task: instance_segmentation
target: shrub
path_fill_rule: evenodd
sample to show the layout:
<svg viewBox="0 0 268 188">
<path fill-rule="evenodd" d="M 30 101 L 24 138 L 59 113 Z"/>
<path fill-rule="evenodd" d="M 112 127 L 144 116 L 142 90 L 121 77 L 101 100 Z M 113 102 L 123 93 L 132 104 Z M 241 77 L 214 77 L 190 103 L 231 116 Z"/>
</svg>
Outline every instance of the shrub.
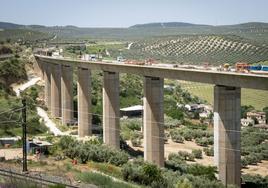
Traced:
<svg viewBox="0 0 268 188">
<path fill-rule="evenodd" d="M 258 162 L 260 162 L 260 158 L 256 155 L 255 154 L 251 154 L 246 156 L 242 159 L 245 160 L 244 163 L 250 165 L 257 165 Z"/>
<path fill-rule="evenodd" d="M 142 144 L 142 143 L 141 139 L 137 138 L 135 139 L 131 138 L 131 140 L 132 146 L 136 147 L 140 147 Z"/>
<path fill-rule="evenodd" d="M 248 161 L 244 158 L 242 158 L 241 161 L 241 168 L 246 168 L 247 164 L 248 166 Z"/>
<path fill-rule="evenodd" d="M 193 133 L 192 135 L 192 130 L 188 129 L 185 129 L 182 134 L 182 136 L 183 136 L 185 140 L 190 141 L 193 139 L 193 135 L 192 137 Z"/>
<path fill-rule="evenodd" d="M 120 166 L 124 164 L 128 161 L 128 154 L 123 151 L 117 150 L 108 146 L 105 145 L 95 144 L 94 140 L 93 142 L 89 141 L 84 143 L 76 141 L 72 137 L 68 136 L 66 136 L 61 138 L 58 144 L 63 150 L 65 155 L 73 159 L 73 158 L 77 158 L 82 162 L 80 163 L 85 163 L 90 160 L 98 162 L 105 162 Z"/>
<path fill-rule="evenodd" d="M 250 187 L 254 188 L 252 187 L 264 188 L 268 187 L 268 176 L 264 177 L 263 177 L 259 175 L 252 175 L 246 174 L 242 176 L 242 178 L 245 183 L 246 187 Z"/>
<path fill-rule="evenodd" d="M 196 144 L 201 146 L 206 147 L 209 145 L 212 145 L 213 143 L 213 138 L 209 137 L 210 138 L 203 137 L 201 138 L 196 138 L 195 140 Z"/>
<path fill-rule="evenodd" d="M 163 177 L 161 169 L 154 164 L 153 164 L 146 162 L 145 162 L 141 159 L 136 159 L 136 160 L 129 162 L 122 167 L 122 173 L 124 180 L 128 181 L 132 181 L 141 184 L 146 185 L 152 187 L 167 187 L 167 183 Z"/>
<path fill-rule="evenodd" d="M 177 127 L 181 124 L 181 121 L 176 119 L 174 119 L 170 117 L 165 115 L 164 120 L 164 124 L 165 128 L 169 129 Z"/>
<path fill-rule="evenodd" d="M 184 141 L 183 137 L 181 135 L 177 134 L 173 134 L 171 137 L 172 141 L 178 143 L 183 143 Z"/>
<path fill-rule="evenodd" d="M 141 143 L 142 135 L 140 132 L 136 131 L 131 131 L 130 136 L 130 138 L 131 142 L 134 147 L 139 146 L 141 146 L 142 142 Z"/>
<path fill-rule="evenodd" d="M 216 171 L 217 168 L 213 166 L 206 166 L 198 164 L 191 164 L 193 165 L 189 165 L 187 171 L 189 174 L 193 174 L 195 176 L 201 176 L 206 178 L 210 180 L 216 180 L 216 179 L 215 175 Z"/>
<path fill-rule="evenodd" d="M 193 156 L 197 159 L 202 159 L 203 158 L 202 155 L 202 150 L 198 149 L 196 149 L 192 150 L 192 152 Z"/>
<path fill-rule="evenodd" d="M 185 178 L 181 180 L 176 184 L 176 188 L 192 188 L 193 187 L 191 182 L 186 178 Z"/>
<path fill-rule="evenodd" d="M 58 144 L 62 150 L 68 149 L 69 147 L 73 147 L 78 145 L 78 141 L 76 141 L 73 137 L 69 136 L 64 136 L 62 137 L 61 137 L 58 143 Z"/>
<path fill-rule="evenodd" d="M 130 188 L 134 187 L 126 183 L 122 182 L 114 182 L 112 178 L 101 174 L 90 172 L 82 172 L 84 173 L 79 173 L 77 176 L 77 178 L 83 182 L 84 182 L 96 185 L 99 187 L 108 187 L 125 188 Z"/>
<path fill-rule="evenodd" d="M 165 163 L 165 167 L 168 169 L 179 172 L 182 174 L 182 173 L 186 173 L 187 171 L 187 167 L 188 167 L 187 163 L 183 160 L 179 158 L 175 158 L 177 157 L 173 158 L 172 158 L 166 161 Z"/>
<path fill-rule="evenodd" d="M 169 159 L 171 159 L 175 157 L 179 157 L 177 158 L 188 161 L 194 161 L 194 155 L 186 151 L 180 151 L 176 154 L 172 154 L 171 157 L 169 155 Z M 172 156 L 173 155 L 175 156 Z"/>
<path fill-rule="evenodd" d="M 203 149 L 204 153 L 208 156 L 214 156 L 214 148 L 212 147 L 206 147 L 204 148 Z"/>
<path fill-rule="evenodd" d="M 135 130 L 138 131 L 141 129 L 141 122 L 137 120 L 131 120 L 131 121 L 126 124 L 126 125 L 130 130 L 135 131 Z"/>
</svg>

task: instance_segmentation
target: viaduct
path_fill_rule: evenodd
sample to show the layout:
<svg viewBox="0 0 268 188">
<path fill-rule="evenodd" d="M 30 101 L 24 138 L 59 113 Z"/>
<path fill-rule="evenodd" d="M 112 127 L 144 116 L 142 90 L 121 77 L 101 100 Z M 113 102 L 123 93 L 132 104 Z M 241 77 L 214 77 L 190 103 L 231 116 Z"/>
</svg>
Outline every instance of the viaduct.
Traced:
<svg viewBox="0 0 268 188">
<path fill-rule="evenodd" d="M 215 85 L 214 88 L 214 160 L 219 172 L 219 179 L 225 184 L 234 184 L 240 187 L 241 175 L 240 129 L 241 88 L 251 88 L 255 89 L 268 90 L 268 75 L 259 75 L 229 72 L 218 72 L 206 70 L 199 70 L 179 68 L 169 68 L 146 66 L 101 62 L 93 62 L 60 58 L 56 58 L 39 55 L 34 55 L 37 61 L 36 70 L 43 76 L 45 83 L 45 102 L 53 117 L 62 117 L 62 123 L 67 123 L 72 120 L 73 104 L 73 90 L 72 86 L 73 78 L 73 70 L 77 69 L 78 84 L 77 88 L 78 92 L 78 133 L 80 137 L 91 135 L 92 120 L 91 109 L 91 70 L 99 70 L 103 71 L 103 135 L 104 143 L 115 148 L 119 148 L 119 137 L 120 133 L 119 116 L 119 73 L 129 73 L 143 76 L 144 80 L 144 111 L 143 115 L 144 139 L 144 159 L 160 166 L 164 166 L 164 133 L 163 90 L 164 78 L 206 83 Z"/>
</svg>

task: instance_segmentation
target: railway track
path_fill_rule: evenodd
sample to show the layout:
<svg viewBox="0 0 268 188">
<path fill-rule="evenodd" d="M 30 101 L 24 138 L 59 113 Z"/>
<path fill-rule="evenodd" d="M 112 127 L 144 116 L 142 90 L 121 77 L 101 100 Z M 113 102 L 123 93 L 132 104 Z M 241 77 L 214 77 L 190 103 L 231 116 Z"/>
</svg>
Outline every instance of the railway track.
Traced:
<svg viewBox="0 0 268 188">
<path fill-rule="evenodd" d="M 53 176 L 42 175 L 39 173 L 32 173 L 34 172 L 28 173 L 30 174 L 15 171 L 10 169 L 11 170 L 1 169 L 0 167 L 0 176 L 4 176 L 6 177 L 18 179 L 23 180 L 31 181 L 38 184 L 42 185 L 46 185 L 46 186 L 50 185 L 54 185 L 59 184 L 64 186 L 67 188 L 77 188 L 81 187 L 81 186 L 69 184 L 61 177 L 57 177 Z"/>
</svg>

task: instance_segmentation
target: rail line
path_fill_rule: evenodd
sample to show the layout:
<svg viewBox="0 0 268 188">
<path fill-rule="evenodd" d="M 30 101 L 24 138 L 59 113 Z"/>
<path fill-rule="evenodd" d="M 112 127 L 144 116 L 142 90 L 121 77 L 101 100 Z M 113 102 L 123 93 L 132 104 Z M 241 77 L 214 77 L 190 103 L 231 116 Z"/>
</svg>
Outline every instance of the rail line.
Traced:
<svg viewBox="0 0 268 188">
<path fill-rule="evenodd" d="M 64 182 L 63 178 L 59 177 L 52 176 L 48 176 L 46 175 L 42 176 L 39 174 L 26 174 L 12 170 L 8 170 L 0 168 L 0 176 L 6 176 L 4 177 L 14 178 L 22 180 L 26 180 L 30 181 L 44 185 L 52 185 L 59 184 L 69 188 L 78 188 L 81 186 L 72 185 L 65 182 Z M 53 178 L 51 177 L 59 179 L 58 181 L 56 180 L 52 180 L 48 177 Z"/>
</svg>

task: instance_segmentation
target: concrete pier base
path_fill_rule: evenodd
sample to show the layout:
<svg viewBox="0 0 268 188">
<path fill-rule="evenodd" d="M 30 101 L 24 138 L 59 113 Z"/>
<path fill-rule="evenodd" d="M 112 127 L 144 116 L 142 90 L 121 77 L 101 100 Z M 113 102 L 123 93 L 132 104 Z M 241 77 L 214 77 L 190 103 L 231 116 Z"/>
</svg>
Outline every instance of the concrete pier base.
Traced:
<svg viewBox="0 0 268 188">
<path fill-rule="evenodd" d="M 147 161 L 152 162 L 162 167 L 164 166 L 164 123 L 163 100 L 163 79 L 154 77 L 144 77 L 144 114 L 143 118 L 144 144 L 144 159 Z"/>
<path fill-rule="evenodd" d="M 78 133 L 79 137 L 83 137 L 88 136 L 92 134 L 92 123 L 91 104 L 91 82 L 90 71 L 87 69 L 82 68 L 78 67 L 77 75 L 78 77 L 78 82 L 77 86 L 78 92 Z"/>
<path fill-rule="evenodd" d="M 241 181 L 241 170 L 240 139 L 240 129 L 241 99 L 241 89 L 239 88 L 223 86 L 215 86 L 214 89 L 214 158 L 215 164 L 218 168 L 219 174 L 219 178 L 224 185 L 231 184 L 240 187 Z"/>
<path fill-rule="evenodd" d="M 119 118 L 120 114 L 119 93 L 119 74 L 114 72 L 104 72 L 103 77 L 103 129 L 103 133 L 104 143 L 118 149 L 120 148 L 120 131 Z"/>
<path fill-rule="evenodd" d="M 48 111 L 51 111 L 51 69 L 50 64 L 46 63 L 48 64 L 45 64 L 44 68 L 45 68 L 44 76 L 45 84 L 45 103 L 48 109 Z"/>
<path fill-rule="evenodd" d="M 65 124 L 71 123 L 71 122 L 73 118 L 73 68 L 70 66 L 68 66 L 62 65 L 62 74 L 61 85 L 62 97 L 61 95 L 62 101 L 62 123 Z"/>
<path fill-rule="evenodd" d="M 50 65 L 51 69 L 51 113 L 52 117 L 57 118 L 61 117 L 61 65 L 59 64 L 52 64 Z"/>
</svg>

